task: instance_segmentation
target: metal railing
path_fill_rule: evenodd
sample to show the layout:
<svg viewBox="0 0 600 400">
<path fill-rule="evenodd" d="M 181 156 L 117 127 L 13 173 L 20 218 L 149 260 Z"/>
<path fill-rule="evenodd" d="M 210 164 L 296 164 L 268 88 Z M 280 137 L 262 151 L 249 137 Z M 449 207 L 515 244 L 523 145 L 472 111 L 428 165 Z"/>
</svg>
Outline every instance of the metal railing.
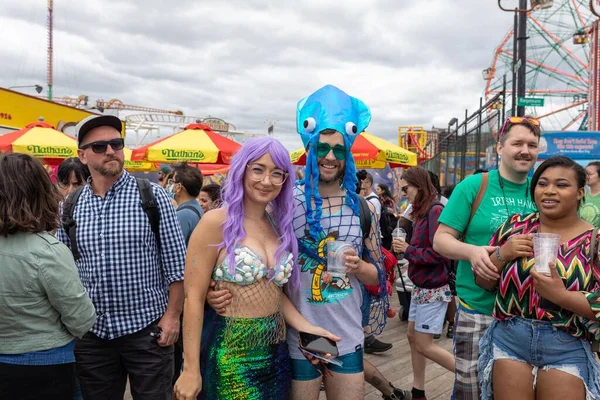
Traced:
<svg viewBox="0 0 600 400">
<path fill-rule="evenodd" d="M 426 161 L 422 165 L 438 175 L 442 186 L 455 185 L 478 169 L 493 169 L 498 167 L 498 156 L 496 151 L 497 135 L 505 118 L 505 111 L 504 107 L 506 91 L 504 87 L 502 91 L 486 102 L 481 97 L 479 109 L 469 115 L 469 110 L 465 110 L 464 120 L 456 125 L 451 124 L 443 136 L 439 138 L 433 157 Z M 456 126 L 451 129 L 452 125 Z"/>
</svg>

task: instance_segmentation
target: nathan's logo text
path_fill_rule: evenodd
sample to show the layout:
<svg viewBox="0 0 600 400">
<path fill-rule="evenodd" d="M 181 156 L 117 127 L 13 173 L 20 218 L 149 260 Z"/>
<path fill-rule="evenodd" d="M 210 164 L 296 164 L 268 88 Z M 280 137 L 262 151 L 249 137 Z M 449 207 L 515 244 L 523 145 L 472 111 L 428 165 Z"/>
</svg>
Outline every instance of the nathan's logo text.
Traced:
<svg viewBox="0 0 600 400">
<path fill-rule="evenodd" d="M 172 149 L 163 149 L 162 154 L 166 160 L 178 160 L 197 161 L 201 161 L 205 159 L 205 154 L 201 151 L 174 150 Z"/>
<path fill-rule="evenodd" d="M 386 156 L 387 160 L 391 162 L 404 163 L 408 163 L 409 159 L 407 154 L 393 151 L 389 150 L 386 150 Z"/>
<path fill-rule="evenodd" d="M 71 148 L 65 147 L 46 146 L 32 145 L 27 146 L 27 150 L 34 156 L 52 157 L 53 156 L 72 156 L 74 152 Z"/>
</svg>

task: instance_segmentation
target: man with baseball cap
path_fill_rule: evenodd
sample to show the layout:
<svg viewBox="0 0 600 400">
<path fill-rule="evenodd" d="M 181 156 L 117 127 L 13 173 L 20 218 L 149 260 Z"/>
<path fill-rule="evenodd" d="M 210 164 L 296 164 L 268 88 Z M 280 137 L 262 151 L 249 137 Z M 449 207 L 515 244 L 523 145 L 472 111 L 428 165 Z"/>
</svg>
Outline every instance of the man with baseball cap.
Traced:
<svg viewBox="0 0 600 400">
<path fill-rule="evenodd" d="M 81 279 L 97 310 L 97 320 L 90 332 L 76 342 L 75 351 L 78 375 L 84 398 L 92 400 L 122 398 L 128 377 L 134 399 L 155 400 L 172 399 L 173 345 L 178 339 L 183 301 L 183 274 L 185 258 L 185 245 L 175 210 L 166 192 L 157 185 L 134 177 L 124 170 L 124 144 L 121 121 L 115 115 L 90 116 L 77 124 L 78 155 L 83 164 L 89 166 L 91 181 L 64 201 L 63 226 L 57 230 L 57 237 L 73 251 Z M 145 207 L 149 203 L 143 199 L 149 196 L 157 214 L 153 220 Z"/>
</svg>

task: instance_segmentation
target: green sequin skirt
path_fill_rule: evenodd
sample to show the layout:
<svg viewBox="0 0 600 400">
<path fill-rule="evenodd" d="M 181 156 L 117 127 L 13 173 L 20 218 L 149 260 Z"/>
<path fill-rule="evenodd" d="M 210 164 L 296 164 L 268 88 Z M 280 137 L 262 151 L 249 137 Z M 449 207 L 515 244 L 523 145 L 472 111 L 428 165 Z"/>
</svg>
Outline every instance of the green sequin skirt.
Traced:
<svg viewBox="0 0 600 400">
<path fill-rule="evenodd" d="M 285 324 L 280 313 L 260 318 L 234 318 L 217 316 L 215 321 L 211 324 L 206 340 L 202 343 L 201 360 L 203 387 L 199 398 L 209 400 L 215 399 L 224 400 L 230 399 L 265 400 L 289 399 L 291 388 L 291 361 L 285 336 Z"/>
</svg>

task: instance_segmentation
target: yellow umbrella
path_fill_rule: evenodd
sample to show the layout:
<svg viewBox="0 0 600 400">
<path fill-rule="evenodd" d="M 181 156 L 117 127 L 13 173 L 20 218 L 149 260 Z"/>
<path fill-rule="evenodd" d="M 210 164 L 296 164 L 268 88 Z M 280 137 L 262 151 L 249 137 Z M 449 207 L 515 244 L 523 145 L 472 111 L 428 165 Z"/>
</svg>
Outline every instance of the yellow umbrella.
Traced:
<svg viewBox="0 0 600 400">
<path fill-rule="evenodd" d="M 417 154 L 409 151 L 401 147 L 363 131 L 356 139 L 351 149 L 356 166 L 362 168 L 383 169 L 388 162 L 392 168 L 399 167 L 408 167 L 417 165 Z M 299 149 L 290 153 L 292 163 L 298 165 L 305 165 L 306 161 L 305 149 Z"/>
<path fill-rule="evenodd" d="M 76 139 L 57 130 L 50 124 L 41 121 L 29 124 L 23 129 L 0 136 L 0 152 L 16 152 L 28 154 L 35 157 L 49 159 L 64 159 L 76 156 L 78 147 Z"/>
<path fill-rule="evenodd" d="M 124 151 L 124 156 L 125 160 L 124 164 L 124 168 L 129 171 L 136 172 L 148 172 L 155 171 L 159 169 L 159 164 L 155 163 L 143 161 L 132 161 L 131 159 L 133 151 L 126 147 L 122 150 Z"/>
<path fill-rule="evenodd" d="M 222 164 L 228 164 L 235 153 L 241 148 L 241 144 L 217 134 L 208 126 L 203 124 L 189 124 L 183 131 L 159 140 L 137 149 L 133 150 L 132 160 L 137 161 L 145 161 L 165 163 L 174 163 L 182 161 L 187 161 L 191 163 Z"/>
</svg>

